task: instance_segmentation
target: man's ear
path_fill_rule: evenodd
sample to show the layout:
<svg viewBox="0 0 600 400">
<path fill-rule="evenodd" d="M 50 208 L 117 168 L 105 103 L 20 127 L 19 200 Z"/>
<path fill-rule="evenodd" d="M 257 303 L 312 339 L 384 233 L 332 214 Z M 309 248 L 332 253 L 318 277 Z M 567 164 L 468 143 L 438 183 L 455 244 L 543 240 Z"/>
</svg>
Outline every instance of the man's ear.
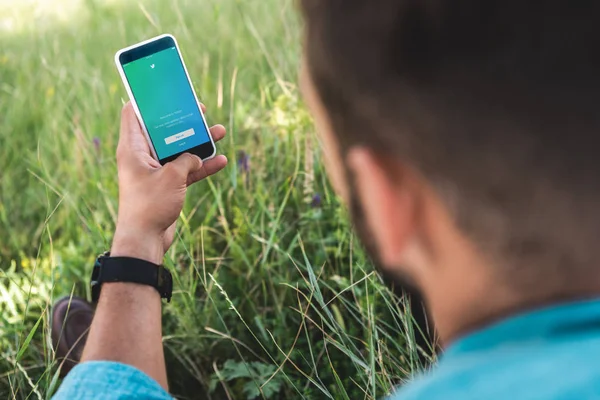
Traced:
<svg viewBox="0 0 600 400">
<path fill-rule="evenodd" d="M 415 232 L 416 213 L 416 194 L 413 186 L 410 182 L 409 172 L 396 163 L 380 157 L 371 150 L 363 147 L 358 147 L 350 150 L 347 156 L 347 162 L 355 182 L 358 198 L 366 219 L 365 223 L 373 236 L 380 260 L 387 268 L 400 266 L 405 259 L 405 253 Z"/>
</svg>

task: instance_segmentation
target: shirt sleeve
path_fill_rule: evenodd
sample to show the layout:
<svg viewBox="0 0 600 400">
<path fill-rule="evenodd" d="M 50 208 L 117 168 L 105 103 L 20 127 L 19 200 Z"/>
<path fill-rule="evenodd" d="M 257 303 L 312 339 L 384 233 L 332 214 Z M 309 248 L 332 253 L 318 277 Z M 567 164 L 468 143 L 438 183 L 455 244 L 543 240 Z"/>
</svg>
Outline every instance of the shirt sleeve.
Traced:
<svg viewBox="0 0 600 400">
<path fill-rule="evenodd" d="M 65 378 L 57 393 L 53 396 L 53 400 L 85 400 L 89 399 L 106 400 L 136 400 L 140 399 L 157 400 L 169 400 L 173 399 L 157 382 L 141 371 L 131 366 L 121 363 L 105 361 L 91 361 L 77 365 Z"/>
</svg>

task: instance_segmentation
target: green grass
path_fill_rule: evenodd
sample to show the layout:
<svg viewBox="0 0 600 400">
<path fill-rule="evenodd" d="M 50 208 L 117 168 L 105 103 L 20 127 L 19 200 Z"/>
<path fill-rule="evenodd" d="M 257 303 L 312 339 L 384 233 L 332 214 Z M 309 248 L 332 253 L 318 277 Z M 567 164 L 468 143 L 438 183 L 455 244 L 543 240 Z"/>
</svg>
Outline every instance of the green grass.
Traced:
<svg viewBox="0 0 600 400">
<path fill-rule="evenodd" d="M 114 154 L 118 135 L 119 113 L 125 94 L 112 61 L 115 50 L 166 31 L 176 35 L 200 98 L 208 105 L 208 123 L 224 123 L 229 135 L 217 148 L 231 159 L 229 168 L 190 190 L 175 243 L 164 261 L 173 270 L 176 282 L 174 300 L 164 307 L 164 339 L 172 394 L 182 398 L 253 398 L 376 399 L 392 392 L 418 365 L 410 315 L 405 315 L 404 304 L 386 289 L 354 237 L 345 212 L 327 182 L 312 122 L 302 103 L 296 82 L 300 55 L 301 22 L 291 0 L 193 0 L 125 2 L 90 0 L 63 0 L 31 11 L 31 2 L 0 2 L 0 398 L 47 398 L 58 388 L 57 364 L 49 344 L 49 308 L 55 299 L 71 293 L 89 298 L 88 280 L 95 255 L 109 248 L 117 211 L 117 187 Z M 239 169 L 237 162 L 242 152 L 250 157 L 250 172 Z M 312 203 L 317 193 L 323 199 L 319 206 Z"/>
</svg>

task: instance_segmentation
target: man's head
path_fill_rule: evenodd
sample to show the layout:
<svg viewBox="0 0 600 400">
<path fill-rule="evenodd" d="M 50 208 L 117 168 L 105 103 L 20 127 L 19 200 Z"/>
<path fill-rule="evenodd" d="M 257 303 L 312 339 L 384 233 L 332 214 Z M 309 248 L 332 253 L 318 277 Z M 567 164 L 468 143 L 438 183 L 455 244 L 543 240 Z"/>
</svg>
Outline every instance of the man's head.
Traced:
<svg viewBox="0 0 600 400">
<path fill-rule="evenodd" d="M 596 242 L 600 235 L 600 160 L 596 137 L 600 132 L 600 3 L 592 0 L 571 1 L 497 0 L 301 0 L 306 22 L 304 83 L 306 96 L 322 135 L 329 170 L 336 187 L 360 215 L 357 225 L 364 225 L 377 257 L 387 270 L 409 278 L 423 291 L 442 336 L 451 337 L 472 325 L 535 304 L 600 294 L 600 276 L 594 268 L 600 263 Z"/>
</svg>

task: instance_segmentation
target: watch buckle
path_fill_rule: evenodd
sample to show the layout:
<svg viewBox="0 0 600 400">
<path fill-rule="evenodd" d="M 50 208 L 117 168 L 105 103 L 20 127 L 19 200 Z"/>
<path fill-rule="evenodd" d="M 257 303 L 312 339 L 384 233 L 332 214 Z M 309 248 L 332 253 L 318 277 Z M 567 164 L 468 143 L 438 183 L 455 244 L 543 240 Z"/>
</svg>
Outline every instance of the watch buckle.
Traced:
<svg viewBox="0 0 600 400">
<path fill-rule="evenodd" d="M 158 286 L 161 291 L 161 297 L 166 299 L 169 304 L 172 296 L 172 291 L 173 285 L 172 276 L 166 268 L 161 265 L 158 272 Z"/>
</svg>

